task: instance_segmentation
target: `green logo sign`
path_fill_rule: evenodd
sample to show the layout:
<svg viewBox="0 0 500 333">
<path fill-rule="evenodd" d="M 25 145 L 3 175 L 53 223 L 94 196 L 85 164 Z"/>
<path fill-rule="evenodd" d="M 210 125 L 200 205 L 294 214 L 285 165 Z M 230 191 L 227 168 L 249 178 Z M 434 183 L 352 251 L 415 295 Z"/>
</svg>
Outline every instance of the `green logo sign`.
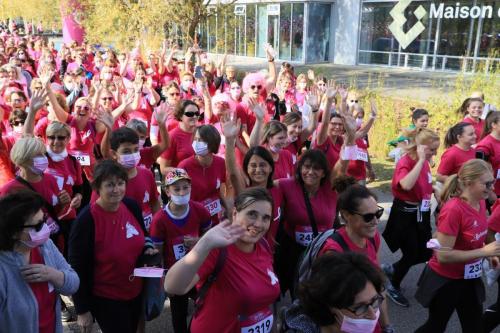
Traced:
<svg viewBox="0 0 500 333">
<path fill-rule="evenodd" d="M 394 21 L 389 25 L 389 29 L 402 48 L 405 49 L 425 30 L 425 26 L 422 24 L 421 19 L 428 13 L 421 5 L 414 11 L 414 15 L 415 15 L 418 21 L 414 26 L 405 33 L 402 27 L 406 24 L 407 19 L 404 14 L 406 9 L 410 4 L 413 0 L 400 0 L 392 10 L 391 9 L 390 15 L 393 17 Z"/>
</svg>

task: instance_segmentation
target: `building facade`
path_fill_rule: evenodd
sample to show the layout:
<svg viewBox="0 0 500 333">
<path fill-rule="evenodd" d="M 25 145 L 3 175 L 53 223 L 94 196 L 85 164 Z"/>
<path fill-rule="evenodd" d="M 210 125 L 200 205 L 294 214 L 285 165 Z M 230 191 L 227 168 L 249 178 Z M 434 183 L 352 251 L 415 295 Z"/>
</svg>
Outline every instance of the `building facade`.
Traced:
<svg viewBox="0 0 500 333">
<path fill-rule="evenodd" d="M 201 43 L 211 53 L 226 53 L 250 57 L 264 57 L 263 44 L 270 43 L 276 51 L 278 60 L 299 63 L 331 63 L 349 65 L 372 65 L 413 68 L 424 70 L 462 71 L 469 72 L 497 69 L 500 64 L 500 1 L 467 0 L 463 2 L 451 1 L 414 1 L 410 0 L 390 1 L 383 0 L 291 1 L 276 1 L 270 2 L 246 0 L 238 0 L 230 14 L 223 17 L 215 15 L 200 27 Z M 399 42 L 393 31 L 396 23 L 400 24 L 401 34 L 411 35 L 411 43 Z M 398 9 L 404 17 L 395 23 L 394 14 Z M 417 35 L 412 34 L 415 27 L 421 27 Z M 400 44 L 408 44 L 404 49 Z"/>
</svg>

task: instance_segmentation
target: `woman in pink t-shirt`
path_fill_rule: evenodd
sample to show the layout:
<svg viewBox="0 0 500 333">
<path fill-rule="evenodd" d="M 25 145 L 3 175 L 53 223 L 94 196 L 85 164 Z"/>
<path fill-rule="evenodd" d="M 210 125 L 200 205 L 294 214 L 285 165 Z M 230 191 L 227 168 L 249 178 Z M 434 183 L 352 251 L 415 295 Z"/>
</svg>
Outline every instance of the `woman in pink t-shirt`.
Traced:
<svg viewBox="0 0 500 333">
<path fill-rule="evenodd" d="M 191 325 L 191 332 L 219 332 L 223 333 L 242 332 L 254 332 L 258 326 L 263 332 L 271 332 L 273 323 L 273 314 L 271 306 L 279 295 L 279 282 L 273 270 L 272 255 L 264 238 L 271 222 L 273 201 L 265 189 L 256 188 L 243 191 L 235 200 L 235 207 L 232 212 L 232 222 L 225 221 L 208 231 L 185 256 L 171 267 L 165 279 L 166 292 L 177 295 L 185 294 L 198 283 L 198 290 L 204 290 L 196 308 Z M 224 298 L 224 306 L 220 306 L 220 300 Z M 217 278 L 213 279 L 215 273 Z"/>
<path fill-rule="evenodd" d="M 485 161 L 474 159 L 464 163 L 457 174 L 449 177 L 442 192 L 441 201 L 445 203 L 438 217 L 436 238 L 432 247 L 434 253 L 420 279 L 416 297 L 420 304 L 429 309 L 428 321 L 415 332 L 444 332 L 451 316 L 456 309 L 462 328 L 462 332 L 483 332 L 482 325 L 482 304 L 485 298 L 484 288 L 482 280 L 482 262 L 485 257 L 490 258 L 494 268 L 498 263 L 498 257 L 500 253 L 500 243 L 495 241 L 484 246 L 488 228 L 485 201 L 493 187 L 494 179 L 491 168 Z"/>
<path fill-rule="evenodd" d="M 473 125 L 478 138 L 482 138 L 483 136 L 484 120 L 480 119 L 483 111 L 484 103 L 482 99 L 478 98 L 467 98 L 462 104 L 458 111 L 465 116 L 463 122 L 469 123 Z"/>
</svg>

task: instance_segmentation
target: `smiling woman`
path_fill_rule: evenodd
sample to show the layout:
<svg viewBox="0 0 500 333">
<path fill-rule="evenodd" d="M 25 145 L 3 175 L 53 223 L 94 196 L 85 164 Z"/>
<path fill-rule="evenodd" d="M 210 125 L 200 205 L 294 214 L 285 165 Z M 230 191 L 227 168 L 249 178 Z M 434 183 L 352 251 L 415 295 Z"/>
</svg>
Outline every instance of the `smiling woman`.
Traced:
<svg viewBox="0 0 500 333">
<path fill-rule="evenodd" d="M 205 290 L 203 301 L 198 300 L 191 326 L 191 332 L 233 332 L 237 331 L 252 332 L 257 327 L 267 333 L 272 331 L 273 315 L 270 307 L 279 295 L 279 283 L 273 271 L 272 256 L 269 246 L 264 238 L 271 222 L 273 202 L 267 191 L 261 188 L 246 189 L 236 198 L 232 216 L 232 223 L 226 221 L 209 230 L 198 242 L 188 254 L 170 268 L 165 279 L 165 288 L 168 293 L 179 295 L 186 293 L 199 282 L 197 290 Z M 224 299 L 225 307 L 220 307 L 220 299 Z M 207 280 L 214 282 L 207 285 Z"/>
</svg>

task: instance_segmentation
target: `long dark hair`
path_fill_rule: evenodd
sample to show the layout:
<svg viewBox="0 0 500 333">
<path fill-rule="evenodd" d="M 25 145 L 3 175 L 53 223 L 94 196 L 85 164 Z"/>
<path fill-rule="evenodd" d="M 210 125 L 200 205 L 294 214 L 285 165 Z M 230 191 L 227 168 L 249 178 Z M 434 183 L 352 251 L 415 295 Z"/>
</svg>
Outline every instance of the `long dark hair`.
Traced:
<svg viewBox="0 0 500 333">
<path fill-rule="evenodd" d="M 324 171 L 324 176 L 321 180 L 321 185 L 330 179 L 330 170 L 328 166 L 328 162 L 325 155 L 321 150 L 315 149 L 310 149 L 305 152 L 300 158 L 297 164 L 295 174 L 295 178 L 298 183 L 302 186 L 304 185 L 303 178 L 302 180 L 301 170 L 306 161 L 310 161 L 312 165 L 320 168 Z"/>
<path fill-rule="evenodd" d="M 457 143 L 458 143 L 458 136 L 463 134 L 464 130 L 467 126 L 471 126 L 473 125 L 469 123 L 465 123 L 461 122 L 451 127 L 447 132 L 444 140 L 445 148 L 449 148 Z"/>
<path fill-rule="evenodd" d="M 246 176 L 251 180 L 251 179 L 248 173 L 248 165 L 252 156 L 256 155 L 260 157 L 266 161 L 271 167 L 271 172 L 268 177 L 266 188 L 273 188 L 273 177 L 275 169 L 274 161 L 271 154 L 266 148 L 260 146 L 256 146 L 249 149 L 245 155 L 243 162 L 243 170 Z"/>
</svg>

